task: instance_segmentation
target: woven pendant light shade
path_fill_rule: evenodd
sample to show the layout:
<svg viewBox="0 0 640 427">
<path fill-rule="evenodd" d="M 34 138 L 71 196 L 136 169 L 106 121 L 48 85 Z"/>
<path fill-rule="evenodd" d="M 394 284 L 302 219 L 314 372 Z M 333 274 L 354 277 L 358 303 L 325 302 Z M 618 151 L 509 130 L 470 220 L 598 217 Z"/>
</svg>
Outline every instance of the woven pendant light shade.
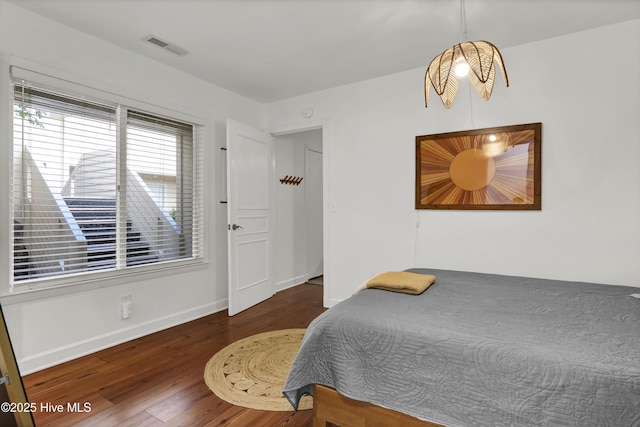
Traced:
<svg viewBox="0 0 640 427">
<path fill-rule="evenodd" d="M 508 79 L 500 51 L 492 43 L 485 41 L 476 41 L 457 44 L 434 58 L 427 69 L 425 77 L 425 107 L 428 106 L 430 88 L 431 84 L 435 91 L 440 97 L 446 109 L 451 107 L 455 99 L 460 83 L 461 78 L 466 75 L 479 95 L 486 101 L 490 98 L 495 80 L 496 69 L 495 64 L 499 67 L 504 77 L 505 85 L 509 86 Z M 460 75 L 456 71 L 458 65 L 468 64 L 468 73 Z"/>
</svg>

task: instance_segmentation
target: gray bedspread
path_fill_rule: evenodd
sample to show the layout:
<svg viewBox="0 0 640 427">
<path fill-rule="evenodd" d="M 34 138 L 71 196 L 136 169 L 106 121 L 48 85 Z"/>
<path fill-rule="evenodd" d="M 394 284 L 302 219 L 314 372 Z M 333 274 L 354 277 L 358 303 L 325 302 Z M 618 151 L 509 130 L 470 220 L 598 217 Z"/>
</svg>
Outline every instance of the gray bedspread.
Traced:
<svg viewBox="0 0 640 427">
<path fill-rule="evenodd" d="M 314 320 L 308 329 L 284 386 L 284 392 L 295 408 L 302 394 L 311 393 L 313 384 L 326 385 L 353 399 L 372 403 L 450 427 L 485 426 L 610 426 L 623 427 L 640 426 L 640 300 L 630 295 L 640 293 L 638 288 L 431 269 L 411 269 L 410 271 L 437 275 L 436 283 L 419 296 L 367 289 L 333 307 Z"/>
</svg>

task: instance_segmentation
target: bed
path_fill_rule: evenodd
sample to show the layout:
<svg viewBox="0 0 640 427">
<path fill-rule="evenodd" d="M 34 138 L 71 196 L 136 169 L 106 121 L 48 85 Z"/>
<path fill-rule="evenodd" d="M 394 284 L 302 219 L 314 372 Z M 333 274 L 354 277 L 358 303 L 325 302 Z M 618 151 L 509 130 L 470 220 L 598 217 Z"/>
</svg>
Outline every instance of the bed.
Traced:
<svg viewBox="0 0 640 427">
<path fill-rule="evenodd" d="M 312 394 L 317 411 L 314 426 L 324 426 L 325 420 L 346 427 L 380 425 L 380 413 L 392 414 L 386 425 L 441 425 L 449 427 L 486 426 L 640 426 L 640 292 L 639 288 L 432 269 L 412 269 L 408 272 L 436 275 L 436 282 L 420 296 L 367 288 L 326 311 L 310 324 L 282 391 L 295 408 L 303 394 Z M 333 418 L 327 417 L 328 412 L 338 414 Z"/>
</svg>

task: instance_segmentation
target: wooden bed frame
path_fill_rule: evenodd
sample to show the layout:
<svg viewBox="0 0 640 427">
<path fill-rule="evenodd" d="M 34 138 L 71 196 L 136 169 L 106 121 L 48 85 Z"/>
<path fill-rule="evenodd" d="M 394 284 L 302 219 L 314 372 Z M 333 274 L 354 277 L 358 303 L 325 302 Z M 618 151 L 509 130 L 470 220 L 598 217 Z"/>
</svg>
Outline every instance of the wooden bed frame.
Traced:
<svg viewBox="0 0 640 427">
<path fill-rule="evenodd" d="M 313 401 L 313 427 L 326 427 L 328 423 L 341 427 L 443 427 L 438 424 L 420 420 L 414 417 L 369 403 L 353 400 L 341 395 L 335 389 L 315 384 L 314 388 Z"/>
</svg>

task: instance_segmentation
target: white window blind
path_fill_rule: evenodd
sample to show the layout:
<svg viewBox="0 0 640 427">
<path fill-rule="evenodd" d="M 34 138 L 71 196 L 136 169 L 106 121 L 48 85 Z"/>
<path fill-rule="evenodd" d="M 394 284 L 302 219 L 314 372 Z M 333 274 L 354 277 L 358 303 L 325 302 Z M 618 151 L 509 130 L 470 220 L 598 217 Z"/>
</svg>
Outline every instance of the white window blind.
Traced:
<svg viewBox="0 0 640 427">
<path fill-rule="evenodd" d="M 130 110 L 127 113 L 127 170 L 126 185 L 128 218 L 136 218 L 135 227 L 130 225 L 129 245 L 127 263 L 145 262 L 145 259 L 134 260 L 131 254 L 146 250 L 134 241 L 139 233 L 153 249 L 153 255 L 160 260 L 187 258 L 193 256 L 194 200 L 194 175 L 193 126 L 186 124 L 136 111 Z M 164 195 L 160 203 L 152 188 L 159 188 L 159 183 L 164 190 Z"/>
<path fill-rule="evenodd" d="M 124 106 L 92 101 L 19 84 L 14 84 L 14 142 L 12 175 L 13 189 L 13 280 L 18 285 L 34 279 L 103 270 L 121 270 L 131 267 L 202 256 L 202 216 L 201 212 L 202 168 L 198 135 L 198 126 L 140 111 L 129 110 Z M 158 197 L 158 188 L 162 188 L 162 197 Z"/>
</svg>

